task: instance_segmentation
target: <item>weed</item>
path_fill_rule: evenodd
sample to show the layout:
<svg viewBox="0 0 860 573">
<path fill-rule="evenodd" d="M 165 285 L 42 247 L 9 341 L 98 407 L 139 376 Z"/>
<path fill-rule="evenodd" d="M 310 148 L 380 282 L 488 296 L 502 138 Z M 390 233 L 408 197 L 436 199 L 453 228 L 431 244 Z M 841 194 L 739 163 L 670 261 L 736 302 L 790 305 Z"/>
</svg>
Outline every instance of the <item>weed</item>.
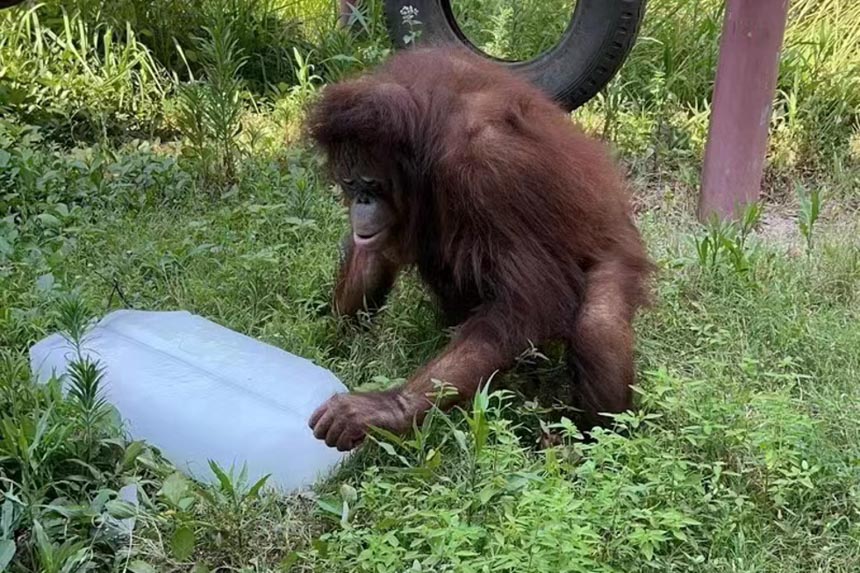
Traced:
<svg viewBox="0 0 860 573">
<path fill-rule="evenodd" d="M 420 37 L 421 32 L 420 27 L 422 24 L 418 19 L 419 13 L 418 9 L 410 5 L 411 6 L 404 6 L 400 12 L 403 24 L 406 25 L 409 31 L 402 39 L 404 44 L 407 45 L 411 44 L 417 41 Z"/>
<path fill-rule="evenodd" d="M 571 17 L 574 3 L 569 0 L 554 0 L 547 2 L 537 2 L 533 0 L 506 1 L 502 0 L 460 0 L 451 4 L 458 24 L 472 43 L 490 55 L 503 59 L 518 60 L 529 59 L 537 56 L 549 49 L 558 42 Z"/>
<path fill-rule="evenodd" d="M 304 55 L 295 49 L 294 56 L 297 73 L 297 83 L 292 86 L 281 86 L 274 95 L 276 102 L 274 111 L 287 132 L 287 140 L 291 141 L 300 139 L 302 120 L 307 107 L 311 102 L 322 82 L 322 78 L 317 74 L 315 65 L 311 63 L 310 54 Z"/>
<path fill-rule="evenodd" d="M 800 207 L 798 222 L 800 231 L 805 240 L 807 249 L 807 253 L 811 253 L 813 247 L 814 229 L 819 217 L 821 208 L 821 197 L 818 189 L 808 193 L 801 188 L 798 188 L 798 192 Z"/>
<path fill-rule="evenodd" d="M 178 95 L 178 127 L 188 140 L 186 155 L 199 165 L 198 171 L 202 173 L 205 185 L 211 185 L 222 192 L 237 182 L 237 163 L 240 157 L 239 136 L 244 108 L 242 100 L 242 81 L 238 73 L 247 61 L 239 50 L 232 31 L 232 25 L 225 15 L 215 20 L 212 28 L 206 28 L 207 37 L 200 39 L 198 48 L 200 52 L 207 81 L 183 86 Z"/>
<path fill-rule="evenodd" d="M 40 5 L 25 11 L 21 8 L 0 13 L 0 56 L 5 64 L 0 70 L 0 110 L 18 116 L 23 123 L 36 123 L 60 141 L 90 140 L 133 134 L 153 136 L 160 119 L 160 103 L 168 89 L 165 76 L 130 27 L 124 26 L 124 41 L 118 41 L 120 34 L 110 26 L 101 24 L 91 25 L 78 16 L 62 12 L 57 30 L 44 26 L 40 15 L 46 9 Z"/>
<path fill-rule="evenodd" d="M 699 266 L 703 268 L 716 268 L 719 263 L 726 260 L 737 274 L 742 275 L 747 274 L 751 267 L 751 257 L 755 256 L 755 250 L 748 243 L 748 238 L 760 220 L 762 211 L 760 204 L 754 203 L 746 207 L 739 223 L 714 217 L 708 222 L 705 234 L 693 238 Z"/>
</svg>

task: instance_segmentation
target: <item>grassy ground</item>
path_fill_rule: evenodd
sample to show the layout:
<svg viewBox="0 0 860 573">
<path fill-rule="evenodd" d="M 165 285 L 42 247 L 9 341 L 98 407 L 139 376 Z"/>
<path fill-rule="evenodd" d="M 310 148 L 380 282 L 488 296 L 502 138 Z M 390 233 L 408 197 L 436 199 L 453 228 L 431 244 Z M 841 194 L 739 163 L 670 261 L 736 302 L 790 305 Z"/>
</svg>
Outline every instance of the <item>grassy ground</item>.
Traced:
<svg viewBox="0 0 860 573">
<path fill-rule="evenodd" d="M 312 496 L 257 492 L 235 472 L 210 487 L 185 480 L 148 445 L 125 440 L 109 408 L 98 400 L 97 375 L 77 371 L 73 397 L 31 383 L 26 351 L 37 338 L 113 308 L 187 309 L 331 367 L 351 388 L 379 388 L 406 376 L 445 343 L 426 295 L 411 275 L 398 287 L 389 306 L 370 329 L 351 328 L 326 314 L 336 260 L 336 241 L 347 224 L 315 156 L 296 144 L 283 147 L 317 85 L 385 56 L 373 3 L 366 35 L 356 40 L 316 29 L 292 36 L 299 51 L 283 55 L 281 84 L 259 89 L 261 68 L 248 64 L 264 45 L 222 21 L 200 43 L 184 38 L 198 54 L 187 68 L 208 81 L 192 85 L 172 67 L 183 60 L 144 32 L 107 46 L 105 23 L 132 16 L 96 2 L 78 4 L 102 16 L 66 26 L 52 4 L 39 20 L 2 19 L 0 39 L 0 242 L 0 564 L 12 571 L 480 571 L 714 571 L 763 572 L 856 571 L 860 562 L 860 203 L 857 123 L 859 52 L 850 50 L 860 18 L 847 2 L 796 2 L 774 118 L 766 200 L 743 228 L 701 228 L 691 217 L 704 133 L 718 2 L 656 2 L 644 37 L 619 80 L 577 116 L 590 130 L 611 140 L 635 183 L 639 223 L 660 266 L 656 306 L 638 320 L 639 412 L 620 418 L 629 435 L 607 434 L 586 447 L 569 438 L 561 448 L 541 451 L 534 447 L 544 407 L 516 396 L 517 370 L 461 412 L 438 418 L 403 443 L 371 444 Z M 252 30 L 283 30 L 265 18 L 269 3 L 251 3 L 243 22 Z M 118 489 L 133 482 L 144 495 L 137 510 L 118 499 Z M 279 17 L 327 13 L 321 3 L 307 0 Z M 117 533 L 114 518 L 135 517 L 134 535 Z M 551 382 L 555 360 L 532 357 Z M 134 25 L 146 30 L 153 15 L 138 9 Z"/>
</svg>

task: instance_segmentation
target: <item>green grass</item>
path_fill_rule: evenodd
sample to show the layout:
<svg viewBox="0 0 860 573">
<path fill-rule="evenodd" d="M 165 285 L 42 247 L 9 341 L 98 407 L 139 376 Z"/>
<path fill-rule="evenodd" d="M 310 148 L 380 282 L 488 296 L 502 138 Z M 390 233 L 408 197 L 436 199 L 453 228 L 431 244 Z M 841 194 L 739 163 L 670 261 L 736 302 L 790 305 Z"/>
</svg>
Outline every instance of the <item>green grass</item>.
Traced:
<svg viewBox="0 0 860 573">
<path fill-rule="evenodd" d="M 492 397 L 473 414 L 437 420 L 418 440 L 369 449 L 323 489 L 334 495 L 321 504 L 270 495 L 234 501 L 221 489 L 190 484 L 171 502 L 163 484 L 173 471 L 153 453 L 116 442 L 106 419 L 95 461 L 86 462 L 69 437 L 88 427 L 75 405 L 29 383 L 25 352 L 28 345 L 58 325 L 56 312 L 66 292 L 76 290 L 97 314 L 125 304 L 138 308 L 187 309 L 331 367 L 351 387 L 372 387 L 409 374 L 444 343 L 425 295 L 409 276 L 373 329 L 352 330 L 319 310 L 328 302 L 336 257 L 334 245 L 346 222 L 330 190 L 316 178 L 317 159 L 303 152 L 283 152 L 248 165 L 238 193 L 220 200 L 194 194 L 175 200 L 172 187 L 189 176 L 175 163 L 165 183 L 134 191 L 150 199 L 108 202 L 104 208 L 78 209 L 52 228 L 33 215 L 5 253 L 0 282 L 4 430 L 0 463 L 21 571 L 45 564 L 37 541 L 22 533 L 41 523 L 51 543 L 88 547 L 88 524 L 103 522 L 106 503 L 122 483 L 138 482 L 147 494 L 131 552 L 102 543 L 90 547 L 86 558 L 120 567 L 128 559 L 181 570 L 193 562 L 272 569 L 284 558 L 314 571 L 403 571 L 417 561 L 426 570 L 527 570 L 852 571 L 857 561 L 859 424 L 860 246 L 848 233 L 821 229 L 810 256 L 750 236 L 743 249 L 747 269 L 741 271 L 724 249 L 713 259 L 700 260 L 692 236 L 705 236 L 683 215 L 673 212 L 648 212 L 639 220 L 662 267 L 658 305 L 638 322 L 642 411 L 624 420 L 632 437 L 605 436 L 594 445 L 539 452 L 533 448 L 537 413 L 520 399 Z M 124 150 L 118 161 L 161 166 L 166 159 L 150 152 Z M 340 483 L 356 496 L 346 524 L 325 509 L 341 507 Z M 192 531 L 195 556 L 177 559 L 176 531 Z M 58 168 L 74 190 L 83 170 L 76 165 Z M 104 196 L 130 191 L 122 177 L 111 177 Z M 11 440 L 13 426 L 26 434 L 27 456 Z M 89 510 L 68 517 L 67 503 L 84 504 Z M 487 436 L 476 430 L 485 414 Z M 48 432 L 40 436 L 37 427 L 44 418 Z M 733 241 L 724 229 L 713 236 Z"/>
<path fill-rule="evenodd" d="M 494 57 L 511 60 L 523 60 L 535 57 L 548 50 L 559 41 L 569 21 L 575 2 L 571 0 L 554 0 L 550 1 L 522 0 L 511 1 L 499 0 L 462 0 L 451 3 L 459 27 L 473 44 Z"/>
<path fill-rule="evenodd" d="M 765 201 L 743 229 L 699 226 L 692 220 L 721 12 L 718 1 L 652 0 L 643 36 L 617 80 L 575 117 L 611 141 L 634 181 L 639 224 L 660 267 L 656 306 L 638 320 L 639 409 L 619 419 L 627 435 L 605 434 L 587 447 L 568 437 L 561 447 L 543 451 L 534 447 L 547 407 L 516 394 L 528 365 L 496 380 L 490 391 L 450 416 L 435 416 L 413 436 L 369 445 L 313 496 L 282 495 L 246 482 L 240 472 L 213 467 L 214 484 L 197 484 L 177 473 L 151 445 L 128 440 L 109 405 L 100 400 L 98 371 L 79 360 L 71 395 L 32 382 L 27 356 L 29 345 L 56 329 L 70 331 L 113 308 L 186 309 L 330 367 L 350 388 L 379 389 L 406 377 L 445 345 L 429 298 L 413 275 L 405 276 L 383 314 L 367 329 L 339 322 L 326 312 L 333 286 L 338 240 L 347 222 L 317 158 L 295 140 L 303 110 L 319 86 L 386 56 L 379 1 L 369 2 L 354 35 L 331 28 L 335 12 L 327 0 L 303 0 L 279 6 L 263 0 L 237 3 L 234 21 L 195 20 L 226 3 L 200 0 L 205 11 L 189 15 L 170 0 L 149 4 L 78 0 L 63 7 L 51 2 L 22 19 L 23 8 L 0 13 L 0 406 L 0 569 L 14 571 L 514 571 L 854 572 L 860 562 L 860 295 L 860 157 L 857 30 L 860 13 L 850 2 L 797 0 L 793 6 L 774 117 Z M 538 50 L 556 22 L 551 3 L 518 22 L 517 42 L 501 24 L 489 38 L 498 49 Z M 263 57 L 282 78 L 281 86 L 262 78 L 254 60 Z M 490 17 L 496 8 L 541 8 L 537 3 L 484 3 L 479 14 Z M 117 493 L 127 483 L 139 486 L 141 506 L 131 507 Z M 551 385 L 556 359 L 535 357 L 545 385 Z M 116 519 L 135 516 L 134 536 L 123 535 Z M 197 52 L 188 66 L 199 83 L 185 82 L 187 53 Z M 267 47 L 263 40 L 284 33 L 292 39 Z"/>
</svg>

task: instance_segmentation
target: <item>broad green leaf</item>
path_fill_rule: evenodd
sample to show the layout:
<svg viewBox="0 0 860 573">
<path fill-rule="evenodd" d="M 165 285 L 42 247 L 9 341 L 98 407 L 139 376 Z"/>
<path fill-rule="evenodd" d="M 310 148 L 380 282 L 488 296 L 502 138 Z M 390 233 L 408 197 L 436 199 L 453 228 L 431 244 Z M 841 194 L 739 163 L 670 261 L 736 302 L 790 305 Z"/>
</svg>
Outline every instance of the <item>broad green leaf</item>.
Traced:
<svg viewBox="0 0 860 573">
<path fill-rule="evenodd" d="M 173 554 L 178 560 L 186 560 L 192 555 L 195 544 L 195 535 L 192 529 L 187 526 L 182 526 L 175 531 L 172 539 L 171 546 Z"/>
<path fill-rule="evenodd" d="M 137 513 L 135 506 L 127 501 L 116 499 L 118 500 L 111 500 L 106 503 L 105 507 L 109 515 L 118 519 L 125 519 L 135 517 Z"/>
<path fill-rule="evenodd" d="M 342 499 L 348 502 L 354 502 L 357 498 L 357 492 L 354 487 L 346 483 L 342 483 L 340 487 L 340 492 Z"/>
<path fill-rule="evenodd" d="M 284 572 L 289 572 L 293 566 L 298 562 L 299 555 L 296 551 L 292 551 L 282 560 L 278 566 L 279 569 Z"/>
<path fill-rule="evenodd" d="M 134 463 L 144 450 L 146 444 L 142 441 L 133 441 L 126 447 L 121 466 L 124 468 L 128 468 Z"/>
<path fill-rule="evenodd" d="M 318 507 L 331 514 L 338 516 L 340 516 L 342 512 L 342 500 L 327 496 L 325 497 L 321 497 L 316 500 Z"/>
<path fill-rule="evenodd" d="M 128 569 L 133 573 L 157 573 L 154 567 L 147 563 L 143 561 L 139 560 L 135 560 L 130 563 Z"/>
<path fill-rule="evenodd" d="M 48 213 L 40 213 L 36 218 L 44 225 L 48 227 L 55 227 L 60 226 L 60 221 L 57 217 L 52 214 Z"/>
<path fill-rule="evenodd" d="M 486 505 L 489 500 L 498 492 L 492 485 L 488 485 L 483 488 L 479 494 L 479 501 L 481 505 Z"/>
<path fill-rule="evenodd" d="M 16 552 L 16 545 L 14 541 L 9 539 L 2 539 L 0 542 L 0 571 L 5 571 L 7 567 L 14 557 Z"/>
<path fill-rule="evenodd" d="M 168 477 L 162 486 L 161 491 L 162 495 L 174 506 L 178 506 L 182 498 L 187 494 L 189 487 L 188 481 L 183 474 L 176 472 Z"/>
<path fill-rule="evenodd" d="M 394 457 L 397 457 L 398 455 L 394 447 L 390 444 L 382 441 L 378 441 L 377 443 L 385 452 Z"/>
<path fill-rule="evenodd" d="M 462 430 L 456 429 L 452 431 L 458 445 L 463 452 L 469 452 L 469 447 L 468 447 L 465 433 Z"/>
</svg>

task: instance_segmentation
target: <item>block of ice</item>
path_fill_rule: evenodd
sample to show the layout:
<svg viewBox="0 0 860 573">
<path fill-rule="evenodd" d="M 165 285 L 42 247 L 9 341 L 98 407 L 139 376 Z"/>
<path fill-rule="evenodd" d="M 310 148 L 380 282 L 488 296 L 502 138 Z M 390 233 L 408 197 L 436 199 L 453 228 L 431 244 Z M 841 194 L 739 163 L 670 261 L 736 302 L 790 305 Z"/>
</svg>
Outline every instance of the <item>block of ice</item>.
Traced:
<svg viewBox="0 0 860 573">
<path fill-rule="evenodd" d="M 307 424 L 312 411 L 333 394 L 348 391 L 331 372 L 297 356 L 184 311 L 157 312 L 122 310 L 107 315 L 90 329 L 82 345 L 84 355 L 100 363 L 104 370 L 102 386 L 105 398 L 120 412 L 130 437 L 151 443 L 179 468 L 200 479 L 212 479 L 207 460 L 214 460 L 223 468 L 240 468 L 246 463 L 250 482 L 271 473 L 269 484 L 288 491 L 304 488 L 331 471 L 344 456 L 315 438 Z M 74 355 L 71 344 L 57 333 L 37 342 L 30 350 L 31 367 L 40 382 L 64 374 Z"/>
</svg>

